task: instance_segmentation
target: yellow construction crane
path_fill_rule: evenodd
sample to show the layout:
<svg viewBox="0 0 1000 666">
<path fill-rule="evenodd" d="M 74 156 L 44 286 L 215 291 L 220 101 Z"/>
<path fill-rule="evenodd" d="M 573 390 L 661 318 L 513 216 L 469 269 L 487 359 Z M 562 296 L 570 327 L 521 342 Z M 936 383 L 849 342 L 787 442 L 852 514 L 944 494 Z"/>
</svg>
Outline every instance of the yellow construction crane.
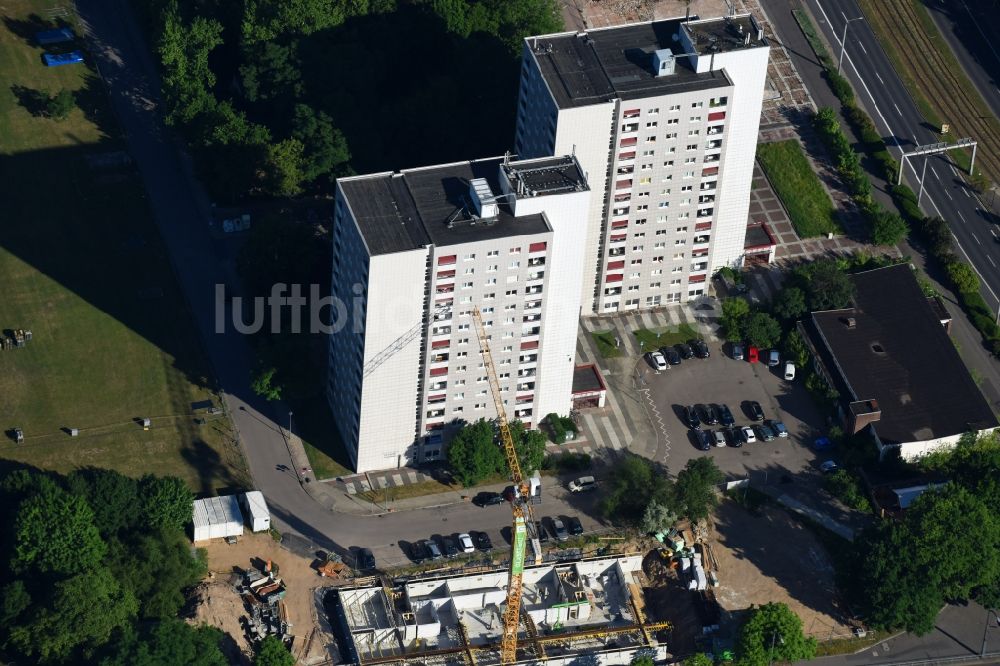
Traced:
<svg viewBox="0 0 1000 666">
<path fill-rule="evenodd" d="M 501 642 L 501 665 L 515 664 L 522 591 L 522 581 L 528 532 L 526 516 L 529 491 L 528 484 L 522 473 L 507 419 L 499 384 L 481 314 L 478 308 L 474 308 L 472 313 L 476 326 L 480 347 L 496 408 L 501 442 L 515 490 L 511 505 L 513 515 L 512 546 L 506 605 L 503 615 L 503 634 Z"/>
</svg>

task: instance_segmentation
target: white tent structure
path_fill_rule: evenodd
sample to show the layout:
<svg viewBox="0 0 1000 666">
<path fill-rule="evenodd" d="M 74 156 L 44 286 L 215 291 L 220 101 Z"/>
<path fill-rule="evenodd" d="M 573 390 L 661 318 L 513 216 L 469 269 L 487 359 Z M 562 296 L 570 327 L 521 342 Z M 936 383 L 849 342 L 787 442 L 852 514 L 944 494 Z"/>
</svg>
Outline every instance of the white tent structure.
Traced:
<svg viewBox="0 0 1000 666">
<path fill-rule="evenodd" d="M 249 521 L 249 525 L 252 532 L 260 532 L 270 529 L 270 520 L 269 511 L 263 495 L 260 491 L 249 491 L 243 495 L 243 507 L 247 515 Z"/>
<path fill-rule="evenodd" d="M 244 531 L 243 517 L 239 507 L 238 496 L 234 495 L 229 495 L 195 500 L 193 514 L 193 542 L 243 535 Z"/>
</svg>

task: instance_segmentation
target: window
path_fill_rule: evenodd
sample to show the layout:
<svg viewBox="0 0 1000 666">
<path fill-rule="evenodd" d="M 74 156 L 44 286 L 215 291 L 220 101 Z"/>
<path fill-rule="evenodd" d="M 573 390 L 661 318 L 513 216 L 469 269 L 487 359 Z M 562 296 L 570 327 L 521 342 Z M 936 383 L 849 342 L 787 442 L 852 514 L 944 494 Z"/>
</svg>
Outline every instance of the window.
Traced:
<svg viewBox="0 0 1000 666">
<path fill-rule="evenodd" d="M 651 170 L 654 166 L 650 163 L 645 163 L 640 166 L 640 170 L 644 171 Z"/>
<path fill-rule="evenodd" d="M 689 130 L 687 136 L 691 137 L 700 135 L 700 130 L 698 129 L 692 129 L 694 130 Z"/>
<path fill-rule="evenodd" d="M 460 351 L 455 354 L 456 358 L 465 358 L 468 356 L 468 352 L 464 351 Z"/>
<path fill-rule="evenodd" d="M 691 104 L 691 108 L 702 108 L 704 103 L 705 102 L 700 101 L 699 102 L 695 102 Z"/>
<path fill-rule="evenodd" d="M 682 206 L 686 206 L 691 204 L 692 202 L 692 198 L 686 198 L 681 200 L 680 205 Z"/>
<path fill-rule="evenodd" d="M 518 269 L 520 265 L 520 262 L 516 260 L 512 261 L 511 261 L 509 265 L 509 269 L 513 270 L 514 269 Z"/>
<path fill-rule="evenodd" d="M 670 281 L 670 285 L 680 285 L 682 281 L 681 279 L 677 278 Z"/>
<path fill-rule="evenodd" d="M 659 202 L 658 207 L 660 209 L 665 209 L 669 207 L 669 202 L 665 201 L 661 201 L 663 202 Z"/>
<path fill-rule="evenodd" d="M 460 392 L 458 393 L 453 394 L 452 399 L 455 400 L 463 400 L 465 395 L 464 392 Z"/>
<path fill-rule="evenodd" d="M 655 135 L 650 135 L 645 138 L 645 143 L 649 144 L 650 143 L 655 143 L 657 138 Z"/>
<path fill-rule="evenodd" d="M 663 178 L 661 182 L 671 182 L 673 177 L 672 174 L 668 174 L 663 177 Z"/>
<path fill-rule="evenodd" d="M 680 105 L 672 105 L 669 107 L 669 111 L 674 112 L 679 111 L 680 109 Z"/>
<path fill-rule="evenodd" d="M 486 300 L 491 300 L 495 299 L 495 294 L 494 292 L 490 292 L 483 295 L 483 299 Z"/>
<path fill-rule="evenodd" d="M 668 125 L 676 125 L 680 122 L 678 118 L 671 118 L 666 121 L 667 126 Z"/>
<path fill-rule="evenodd" d="M 686 185 L 681 187 L 680 191 L 683 192 L 689 192 L 693 191 L 693 186 L 691 185 Z M 687 173 L 691 173 L 689 172 L 684 172 Z"/>
<path fill-rule="evenodd" d="M 700 122 L 702 121 L 702 117 L 700 116 L 692 116 L 689 118 L 689 122 Z"/>
<path fill-rule="evenodd" d="M 463 260 L 466 261 L 470 261 L 475 259 L 476 255 L 473 253 L 469 254 L 467 254 L 463 255 Z"/>
<path fill-rule="evenodd" d="M 633 246 L 632 251 L 634 253 L 642 252 L 645 246 L 641 245 L 635 245 L 637 246 Z"/>
<path fill-rule="evenodd" d="M 662 269 L 655 269 L 650 272 L 650 275 L 654 277 L 662 275 L 663 272 Z"/>
<path fill-rule="evenodd" d="M 654 233 L 658 236 L 662 235 L 666 235 L 666 233 L 667 233 L 665 229 L 660 229 L 662 230 L 658 230 Z"/>
<path fill-rule="evenodd" d="M 510 248 L 509 253 L 511 255 L 520 254 L 522 248 L 518 247 L 512 247 L 514 248 Z"/>
<path fill-rule="evenodd" d="M 642 263 L 642 259 L 640 258 L 638 259 L 634 259 L 630 261 L 630 265 L 641 265 Z"/>
<path fill-rule="evenodd" d="M 636 219 L 633 224 L 640 225 L 645 225 L 648 219 L 644 218 L 639 218 L 641 219 Z"/>
<path fill-rule="evenodd" d="M 645 150 L 640 154 L 644 157 L 649 157 L 655 155 L 655 150 Z"/>
<path fill-rule="evenodd" d="M 630 292 L 634 292 L 639 290 L 640 289 L 639 285 L 630 285 L 632 286 L 628 286 L 627 291 Z"/>
<path fill-rule="evenodd" d="M 641 275 L 640 272 L 633 272 L 629 274 L 629 279 L 632 280 L 639 279 Z"/>
<path fill-rule="evenodd" d="M 641 185 L 647 185 L 651 184 L 651 177 L 642 177 L 644 178 L 640 178 L 639 183 Z"/>
<path fill-rule="evenodd" d="M 664 249 L 665 247 L 665 242 L 656 242 L 654 245 L 654 249 Z"/>
<path fill-rule="evenodd" d="M 474 268 L 470 268 L 472 267 L 465 269 L 463 274 L 466 275 L 470 275 L 474 274 Z"/>
<path fill-rule="evenodd" d="M 656 223 L 661 224 L 666 222 L 668 218 L 668 216 L 664 215 L 658 215 L 656 219 Z"/>
<path fill-rule="evenodd" d="M 647 191 L 638 193 L 636 198 L 648 198 L 651 194 Z M 636 207 L 637 210 L 648 210 L 648 205 L 641 204 Z"/>
<path fill-rule="evenodd" d="M 688 231 L 688 227 L 684 226 L 682 227 L 677 227 L 676 229 L 676 233 L 685 233 Z"/>
<path fill-rule="evenodd" d="M 692 170 L 688 171 L 683 172 L 683 178 L 693 178 L 695 174 L 696 173 Z"/>
<path fill-rule="evenodd" d="M 671 194 L 671 189 L 669 188 L 665 188 L 660 191 L 660 196 L 666 196 Z"/>
<path fill-rule="evenodd" d="M 679 266 L 676 266 L 672 268 L 671 272 L 674 273 L 679 273 L 683 272 L 683 267 Z"/>
<path fill-rule="evenodd" d="M 680 220 L 684 220 L 689 219 L 690 213 L 686 212 L 678 215 L 677 219 Z"/>
<path fill-rule="evenodd" d="M 658 108 L 651 108 L 647 110 L 647 115 L 656 115 L 660 112 Z"/>
<path fill-rule="evenodd" d="M 469 342 L 469 338 L 461 338 L 459 339 L 458 340 L 458 344 L 461 345 L 468 344 Z"/>
<path fill-rule="evenodd" d="M 645 237 L 645 233 L 643 232 L 638 232 L 633 234 L 633 238 L 641 238 Z"/>
<path fill-rule="evenodd" d="M 498 269 L 498 265 L 494 264 L 488 267 L 487 272 L 496 272 Z"/>
<path fill-rule="evenodd" d="M 653 128 L 657 127 L 658 123 L 655 121 L 651 121 L 646 123 L 646 128 Z"/>
<path fill-rule="evenodd" d="M 665 135 L 666 140 L 673 140 L 677 138 L 677 133 L 675 132 L 670 132 Z"/>
<path fill-rule="evenodd" d="M 467 304 L 471 303 L 472 299 L 471 296 L 464 296 L 459 299 L 460 304 Z"/>
<path fill-rule="evenodd" d="M 697 150 L 699 145 L 695 144 L 687 144 L 686 149 L 686 150 L 691 151 Z"/>
<path fill-rule="evenodd" d="M 676 253 L 673 255 L 673 259 L 676 260 L 683 260 L 685 255 L 683 252 L 679 252 L 681 253 Z"/>
<path fill-rule="evenodd" d="M 649 288 L 652 289 L 658 289 L 662 286 L 660 282 L 653 282 L 649 284 Z"/>
<path fill-rule="evenodd" d="M 494 257 L 499 256 L 499 250 L 492 250 L 487 252 L 487 257 Z"/>
<path fill-rule="evenodd" d="M 686 157 L 684 164 L 693 164 L 697 162 L 697 158 L 695 157 L 688 157 L 687 159 Z"/>
<path fill-rule="evenodd" d="M 514 296 L 515 296 L 519 293 L 517 289 L 506 290 L 505 295 L 509 297 Z"/>
<path fill-rule="evenodd" d="M 462 289 L 468 289 L 472 288 L 473 284 L 472 282 L 463 282 L 461 286 Z"/>
<path fill-rule="evenodd" d="M 462 331 L 469 330 L 470 328 L 470 324 L 460 324 L 457 326 L 457 330 Z"/>
<path fill-rule="evenodd" d="M 663 166 L 668 168 L 674 166 L 674 161 L 672 160 L 668 160 L 663 163 Z"/>
</svg>

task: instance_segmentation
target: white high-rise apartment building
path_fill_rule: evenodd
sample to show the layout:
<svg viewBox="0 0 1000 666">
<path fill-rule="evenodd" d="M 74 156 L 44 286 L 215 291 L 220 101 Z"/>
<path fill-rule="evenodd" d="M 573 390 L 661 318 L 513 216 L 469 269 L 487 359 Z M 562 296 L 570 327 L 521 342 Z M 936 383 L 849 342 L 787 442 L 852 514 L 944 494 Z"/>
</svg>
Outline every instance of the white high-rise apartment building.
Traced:
<svg viewBox="0 0 1000 666">
<path fill-rule="evenodd" d="M 721 267 L 739 265 L 743 259 L 753 167 L 769 49 L 764 33 L 751 14 L 704 20 L 675 19 L 580 32 L 530 37 L 525 41 L 518 108 L 516 152 L 522 158 L 569 154 L 576 156 L 590 185 L 591 199 L 586 229 L 586 255 L 581 300 L 583 314 L 598 314 L 682 302 L 701 295 L 712 272 Z"/>
<path fill-rule="evenodd" d="M 330 336 L 328 400 L 340 435 L 358 472 L 440 459 L 444 432 L 450 424 L 496 415 L 471 310 L 480 307 L 508 416 L 534 425 L 549 412 L 569 413 L 586 236 L 582 232 L 591 197 L 578 161 L 570 156 L 517 161 L 498 158 L 338 179 L 333 227 L 334 257 L 331 293 L 346 306 L 336 315 L 344 323 Z"/>
</svg>

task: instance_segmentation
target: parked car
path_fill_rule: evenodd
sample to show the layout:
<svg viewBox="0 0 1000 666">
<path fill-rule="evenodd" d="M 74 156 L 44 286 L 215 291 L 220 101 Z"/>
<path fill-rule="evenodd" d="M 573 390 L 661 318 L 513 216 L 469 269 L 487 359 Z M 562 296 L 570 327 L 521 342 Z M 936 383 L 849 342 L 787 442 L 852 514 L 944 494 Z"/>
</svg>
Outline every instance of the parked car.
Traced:
<svg viewBox="0 0 1000 666">
<path fill-rule="evenodd" d="M 735 360 L 740 361 L 744 359 L 744 352 L 743 345 L 739 343 L 731 343 L 731 357 Z"/>
<path fill-rule="evenodd" d="M 647 361 L 655 370 L 659 371 L 666 370 L 668 366 L 663 354 L 658 351 L 653 351 L 646 354 Z"/>
<path fill-rule="evenodd" d="M 376 570 L 376 562 L 372 551 L 367 548 L 360 548 L 356 558 L 356 568 L 361 571 Z"/>
<path fill-rule="evenodd" d="M 489 535 L 485 532 L 477 532 L 475 539 L 476 545 L 479 550 L 486 552 L 492 551 L 493 547 Z"/>
<path fill-rule="evenodd" d="M 493 506 L 503 504 L 504 500 L 500 493 L 484 491 L 477 494 L 472 500 L 473 504 L 480 507 Z"/>
<path fill-rule="evenodd" d="M 757 439 L 754 430 L 750 426 L 746 426 L 741 429 L 741 431 L 743 434 L 745 442 L 749 444 L 756 443 Z"/>
<path fill-rule="evenodd" d="M 569 491 L 575 493 L 595 489 L 597 486 L 595 478 L 592 476 L 584 476 L 569 482 L 568 487 L 567 485 Z"/>
<path fill-rule="evenodd" d="M 777 437 L 786 438 L 789 436 L 786 426 L 781 421 L 775 420 L 769 420 L 765 422 L 774 432 Z"/>
<path fill-rule="evenodd" d="M 422 541 L 429 554 L 429 559 L 434 560 L 442 559 L 443 555 L 441 550 L 437 543 L 434 540 L 428 539 Z"/>
<path fill-rule="evenodd" d="M 409 552 L 409 556 L 412 561 L 418 564 L 433 558 L 425 540 L 410 543 Z"/>
<path fill-rule="evenodd" d="M 691 347 L 695 356 L 700 359 L 705 359 L 710 357 L 710 352 L 707 343 L 701 339 L 691 339 L 688 343 Z"/>
<path fill-rule="evenodd" d="M 772 441 L 775 439 L 775 435 L 771 429 L 767 425 L 762 423 L 757 426 L 758 438 L 766 442 Z"/>
<path fill-rule="evenodd" d="M 718 415 L 719 421 L 723 426 L 730 427 L 735 424 L 735 420 L 728 406 L 724 404 L 718 405 Z"/>
<path fill-rule="evenodd" d="M 442 551 L 445 557 L 452 558 L 456 557 L 459 553 L 459 549 L 455 539 L 449 536 L 442 536 L 441 541 Z"/>
<path fill-rule="evenodd" d="M 695 431 L 695 436 L 698 448 L 703 451 L 708 451 L 712 449 L 714 443 L 714 439 L 711 431 L 705 430 Z"/>
<path fill-rule="evenodd" d="M 724 433 L 721 429 L 714 432 L 714 445 L 717 447 L 725 447 L 727 444 L 726 438 Z"/>
<path fill-rule="evenodd" d="M 471 536 L 467 533 L 462 533 L 458 535 L 458 543 L 459 549 L 462 553 L 466 554 L 475 553 L 475 548 Z"/>
<path fill-rule="evenodd" d="M 548 533 L 545 529 L 541 521 L 535 521 L 535 526 L 536 534 L 540 542 L 544 543 L 548 541 Z"/>
<path fill-rule="evenodd" d="M 696 429 L 700 428 L 701 422 L 696 409 L 692 406 L 683 406 L 683 418 L 685 423 L 689 428 Z"/>
<path fill-rule="evenodd" d="M 764 421 L 764 414 L 760 404 L 756 401 L 749 401 L 747 406 L 748 408 L 748 414 L 753 420 L 760 421 Z"/>
<path fill-rule="evenodd" d="M 705 424 L 712 425 L 718 425 L 718 417 L 711 405 L 700 404 L 696 406 L 701 415 L 702 420 Z"/>
<path fill-rule="evenodd" d="M 584 532 L 581 521 L 576 517 L 568 517 L 566 521 L 567 526 L 569 533 L 575 536 L 581 535 Z"/>
<path fill-rule="evenodd" d="M 664 357 L 669 365 L 677 365 L 681 364 L 682 360 L 681 354 L 673 347 L 662 347 L 659 351 Z"/>
<path fill-rule="evenodd" d="M 682 358 L 686 360 L 693 358 L 694 352 L 692 348 L 689 344 L 681 342 L 675 345 L 675 348 Z"/>
<path fill-rule="evenodd" d="M 742 428 L 734 427 L 728 430 L 732 437 L 733 441 L 732 445 L 736 448 L 739 448 L 748 442 Z"/>
<path fill-rule="evenodd" d="M 789 361 L 785 363 L 784 375 L 784 379 L 788 381 L 795 380 L 796 370 L 794 363 Z"/>
<path fill-rule="evenodd" d="M 835 461 L 831 460 L 827 460 L 820 464 L 820 469 L 823 474 L 831 474 L 835 472 L 839 469 L 839 465 Z"/>
<path fill-rule="evenodd" d="M 747 360 L 751 363 L 757 363 L 759 360 L 759 351 L 757 347 L 751 344 L 748 348 L 748 356 Z"/>
<path fill-rule="evenodd" d="M 552 519 L 552 526 L 555 536 L 558 541 L 566 541 L 569 535 L 565 525 L 560 519 Z"/>
<path fill-rule="evenodd" d="M 778 349 L 770 349 L 767 354 L 767 365 L 770 367 L 774 367 L 779 365 L 780 361 L 780 355 Z"/>
</svg>

